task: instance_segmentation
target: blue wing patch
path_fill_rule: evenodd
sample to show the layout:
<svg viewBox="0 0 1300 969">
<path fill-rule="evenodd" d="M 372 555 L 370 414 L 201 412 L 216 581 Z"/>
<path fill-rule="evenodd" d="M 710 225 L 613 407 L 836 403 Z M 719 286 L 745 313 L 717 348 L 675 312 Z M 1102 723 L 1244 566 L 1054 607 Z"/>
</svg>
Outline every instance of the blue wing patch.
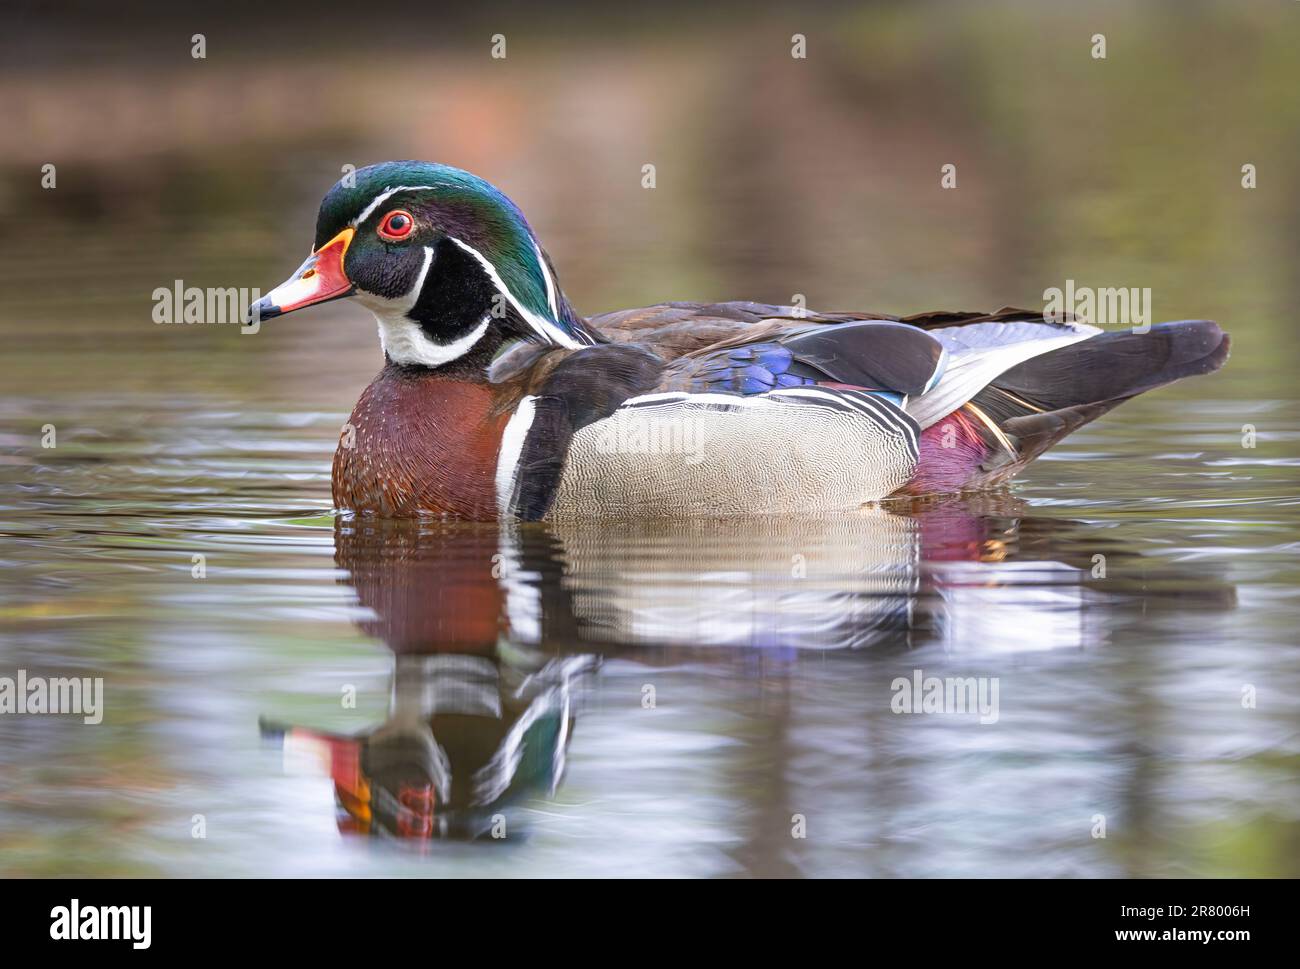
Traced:
<svg viewBox="0 0 1300 969">
<path fill-rule="evenodd" d="M 901 407 L 910 393 L 925 393 L 939 379 L 946 356 L 940 345 L 921 330 L 891 324 L 886 331 L 875 324 L 870 328 L 826 327 L 825 337 L 841 336 L 840 357 L 836 358 L 835 343 L 825 338 L 815 343 L 804 332 L 781 342 L 761 342 L 723 350 L 679 361 L 669 372 L 659 389 L 699 393 L 731 393 L 745 396 L 830 382 L 849 384 Z M 870 372 L 855 357 L 862 357 L 862 345 L 869 336 L 891 338 L 879 344 L 882 359 L 871 361 Z M 917 353 L 917 359 L 901 359 L 909 350 Z"/>
<path fill-rule="evenodd" d="M 813 384 L 817 382 L 813 374 L 799 374 L 793 352 L 778 343 L 758 343 L 723 351 L 698 359 L 695 366 L 681 375 L 687 378 L 681 389 L 694 393 L 715 392 L 749 395 Z"/>
</svg>

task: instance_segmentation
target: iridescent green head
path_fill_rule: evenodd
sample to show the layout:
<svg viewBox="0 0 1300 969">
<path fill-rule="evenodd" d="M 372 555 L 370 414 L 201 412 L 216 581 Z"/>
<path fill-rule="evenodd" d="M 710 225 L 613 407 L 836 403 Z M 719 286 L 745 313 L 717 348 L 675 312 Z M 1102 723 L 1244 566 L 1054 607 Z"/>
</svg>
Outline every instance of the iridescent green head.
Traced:
<svg viewBox="0 0 1300 969">
<path fill-rule="evenodd" d="M 397 161 L 366 167 L 345 176 L 326 194 L 319 209 L 313 253 L 293 276 L 254 306 L 261 320 L 336 298 L 353 297 L 375 312 L 385 353 L 396 363 L 437 368 L 476 353 L 486 355 L 511 339 L 529 339 L 573 348 L 593 342 L 558 287 L 554 274 L 524 215 L 512 201 L 491 184 L 463 170 L 429 162 Z"/>
</svg>

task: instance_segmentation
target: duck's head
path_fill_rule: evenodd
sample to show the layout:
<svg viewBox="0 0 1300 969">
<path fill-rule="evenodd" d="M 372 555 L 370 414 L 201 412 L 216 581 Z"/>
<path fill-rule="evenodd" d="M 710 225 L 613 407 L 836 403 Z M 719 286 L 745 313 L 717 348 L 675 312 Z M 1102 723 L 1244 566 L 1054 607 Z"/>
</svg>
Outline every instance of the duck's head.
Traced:
<svg viewBox="0 0 1300 969">
<path fill-rule="evenodd" d="M 370 309 L 378 319 L 381 344 L 393 363 L 437 368 L 472 355 L 488 357 L 508 340 L 526 339 L 577 348 L 593 341 L 560 290 L 549 262 L 518 206 L 489 183 L 465 171 L 429 162 L 398 161 L 361 168 L 332 187 L 321 203 L 312 252 L 297 272 L 251 307 L 254 318 L 263 320 L 331 300 L 352 297 Z"/>
</svg>

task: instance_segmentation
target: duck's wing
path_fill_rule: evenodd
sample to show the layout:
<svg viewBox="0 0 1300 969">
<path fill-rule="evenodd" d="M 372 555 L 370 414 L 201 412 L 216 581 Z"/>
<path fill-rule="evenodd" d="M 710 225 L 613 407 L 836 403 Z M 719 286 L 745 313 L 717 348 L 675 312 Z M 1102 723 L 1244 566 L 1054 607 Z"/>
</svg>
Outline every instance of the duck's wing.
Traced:
<svg viewBox="0 0 1300 969">
<path fill-rule="evenodd" d="M 586 321 L 591 329 L 612 342 L 644 344 L 666 359 L 698 352 L 725 341 L 758 342 L 794 330 L 867 321 L 899 322 L 924 330 L 955 327 L 978 323 L 1033 319 L 1042 320 L 1042 313 L 1009 306 L 991 313 L 980 311 L 935 311 L 903 316 L 871 311 L 829 312 L 788 305 L 766 304 L 747 301 L 728 301 L 718 303 L 672 302 L 599 314 Z"/>
<path fill-rule="evenodd" d="M 942 343 L 923 330 L 896 322 L 875 320 L 785 327 L 775 333 L 775 339 L 752 341 L 741 335 L 676 359 L 666 367 L 658 389 L 665 391 L 728 393 L 747 395 L 794 387 L 817 385 L 877 391 L 901 404 L 904 397 L 923 394 L 935 384 L 943 371 L 946 353 Z"/>
<path fill-rule="evenodd" d="M 587 322 L 589 327 L 612 342 L 643 344 L 669 360 L 733 340 L 755 342 L 780 335 L 790 329 L 819 324 L 827 325 L 864 320 L 896 320 L 893 316 L 869 313 L 824 313 L 793 306 L 784 306 L 743 301 L 716 303 L 672 302 L 639 308 L 616 311 L 591 317 Z"/>
<path fill-rule="evenodd" d="M 927 393 L 915 397 L 908 402 L 907 409 L 923 428 L 929 427 L 968 402 L 1005 372 L 1025 362 L 1091 338 L 1102 332 L 1099 328 L 1071 321 L 1056 322 L 1038 316 L 1007 319 L 985 319 L 933 326 L 926 333 L 941 343 L 945 351 L 945 365 L 942 373 Z"/>
<path fill-rule="evenodd" d="M 890 391 L 924 429 L 966 404 L 1002 374 L 1026 362 L 1096 336 L 1100 329 L 1071 320 L 1046 318 L 1042 312 L 1007 306 L 994 312 L 934 311 L 904 317 L 864 312 L 820 312 L 796 307 L 747 302 L 671 303 L 596 316 L 591 324 L 611 341 L 644 344 L 670 363 L 663 375 L 660 390 L 749 394 L 816 384 Z"/>
</svg>

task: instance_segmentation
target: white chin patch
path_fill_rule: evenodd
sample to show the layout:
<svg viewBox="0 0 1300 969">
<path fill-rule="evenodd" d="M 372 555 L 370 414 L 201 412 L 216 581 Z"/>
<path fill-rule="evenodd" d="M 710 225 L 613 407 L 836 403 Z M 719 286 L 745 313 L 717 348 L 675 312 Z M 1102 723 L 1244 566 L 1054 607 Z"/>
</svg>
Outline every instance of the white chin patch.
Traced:
<svg viewBox="0 0 1300 969">
<path fill-rule="evenodd" d="M 411 290 L 404 296 L 389 298 L 358 290 L 353 298 L 373 312 L 378 322 L 378 331 L 382 348 L 390 359 L 399 364 L 432 367 L 442 366 L 463 356 L 482 338 L 490 323 L 490 315 L 485 315 L 478 325 L 462 336 L 447 343 L 439 343 L 431 340 L 420 325 L 406 315 L 413 307 L 421 291 L 432 261 L 433 249 L 426 246 L 424 265 Z"/>
<path fill-rule="evenodd" d="M 381 345 L 389 358 L 396 363 L 429 367 L 440 367 L 465 355 L 484 335 L 490 323 L 490 315 L 485 316 L 481 322 L 466 334 L 448 343 L 438 343 L 430 339 L 420 325 L 403 315 L 386 312 L 371 306 L 377 319 Z"/>
</svg>

